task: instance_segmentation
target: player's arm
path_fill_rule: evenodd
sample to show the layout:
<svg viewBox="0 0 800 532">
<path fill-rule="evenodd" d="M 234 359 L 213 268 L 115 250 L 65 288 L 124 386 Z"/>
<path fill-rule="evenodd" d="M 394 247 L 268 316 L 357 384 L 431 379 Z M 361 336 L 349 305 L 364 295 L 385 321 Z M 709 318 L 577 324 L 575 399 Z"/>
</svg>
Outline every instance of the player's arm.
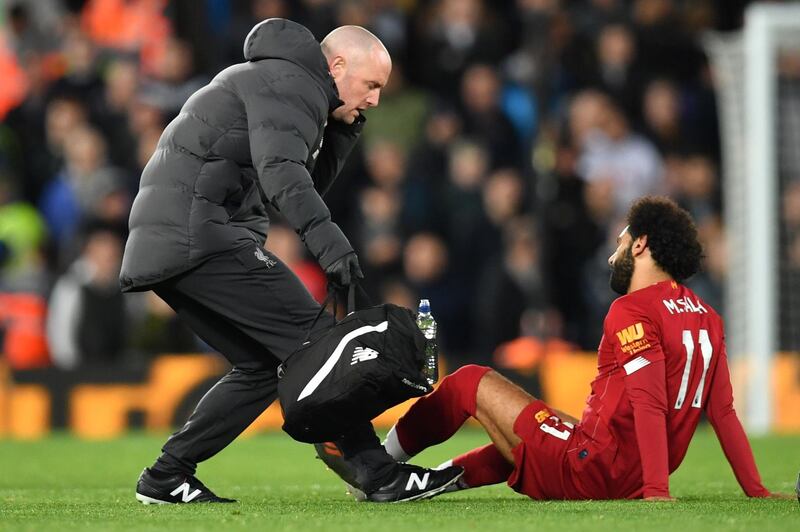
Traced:
<svg viewBox="0 0 800 532">
<path fill-rule="evenodd" d="M 713 427 L 727 459 L 730 464 L 737 479 L 745 494 L 751 497 L 765 497 L 770 495 L 769 491 L 764 487 L 757 469 L 751 448 L 741 423 L 735 411 L 733 404 L 733 396 L 724 344 L 712 379 L 709 397 L 705 410 L 710 423 Z"/>
<path fill-rule="evenodd" d="M 322 267 L 326 269 L 340 258 L 353 252 L 353 248 L 339 227 L 331 219 L 329 210 L 317 191 L 305 164 L 309 157 L 311 147 L 317 137 L 322 116 L 313 116 L 316 111 L 327 110 L 327 102 L 316 101 L 317 94 L 304 85 L 303 78 L 297 77 L 278 80 L 264 80 L 254 71 L 248 73 L 249 78 L 241 80 L 240 96 L 244 102 L 247 115 L 252 163 L 258 174 L 259 183 L 267 201 L 276 207 L 301 238 Z"/>
<path fill-rule="evenodd" d="M 609 329 L 606 333 L 611 340 L 617 359 L 625 373 L 625 386 L 634 413 L 634 425 L 643 473 L 643 498 L 655 500 L 670 500 L 669 481 L 668 441 L 666 428 L 667 398 L 664 355 L 658 331 L 645 315 L 620 305 L 611 310 L 607 324 Z M 625 334 L 629 327 L 632 334 Z"/>
<path fill-rule="evenodd" d="M 626 386 L 633 409 L 636 436 L 638 442 L 643 475 L 643 498 L 669 498 L 669 484 L 668 441 L 666 427 L 666 401 L 665 364 L 663 359 L 651 363 L 626 377 Z"/>
</svg>

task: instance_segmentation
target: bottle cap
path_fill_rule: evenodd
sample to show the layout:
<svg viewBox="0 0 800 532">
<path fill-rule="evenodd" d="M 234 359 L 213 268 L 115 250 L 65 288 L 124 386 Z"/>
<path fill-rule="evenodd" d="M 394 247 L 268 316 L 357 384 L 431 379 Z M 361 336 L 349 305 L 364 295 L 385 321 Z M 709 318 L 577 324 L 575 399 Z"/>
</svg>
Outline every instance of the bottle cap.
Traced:
<svg viewBox="0 0 800 532">
<path fill-rule="evenodd" d="M 419 312 L 422 313 L 429 313 L 430 311 L 430 303 L 428 299 L 421 299 L 419 303 Z"/>
</svg>

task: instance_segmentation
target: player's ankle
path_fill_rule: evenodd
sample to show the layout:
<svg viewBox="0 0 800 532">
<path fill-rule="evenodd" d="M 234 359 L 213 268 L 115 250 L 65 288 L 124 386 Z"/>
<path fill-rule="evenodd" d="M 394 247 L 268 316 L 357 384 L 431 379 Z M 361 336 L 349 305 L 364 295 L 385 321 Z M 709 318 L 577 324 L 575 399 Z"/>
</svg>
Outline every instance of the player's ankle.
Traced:
<svg viewBox="0 0 800 532">
<path fill-rule="evenodd" d="M 408 453 L 403 447 L 397 433 L 397 425 L 394 425 L 390 430 L 385 439 L 383 445 L 387 453 L 398 462 L 407 462 L 413 455 Z"/>
</svg>

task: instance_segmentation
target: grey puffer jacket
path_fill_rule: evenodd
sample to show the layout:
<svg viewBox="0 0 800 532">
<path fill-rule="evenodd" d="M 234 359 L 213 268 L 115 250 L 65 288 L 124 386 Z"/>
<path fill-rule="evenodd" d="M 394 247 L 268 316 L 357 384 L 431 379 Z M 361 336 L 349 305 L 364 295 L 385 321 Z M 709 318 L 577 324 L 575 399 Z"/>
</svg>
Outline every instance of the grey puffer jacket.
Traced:
<svg viewBox="0 0 800 532">
<path fill-rule="evenodd" d="M 216 254 L 234 251 L 249 243 L 265 241 L 269 223 L 264 202 L 272 203 L 294 228 L 324 269 L 353 249 L 339 227 L 330 220 L 330 212 L 321 198 L 337 175 L 363 128 L 363 117 L 350 126 L 327 117 L 341 103 L 319 44 L 305 27 L 284 19 L 267 19 L 253 28 L 244 43 L 245 63 L 230 66 L 187 100 L 179 115 L 166 128 L 153 155 L 144 170 L 130 216 L 130 233 L 124 254 L 120 281 L 123 291 L 147 290 L 154 284 L 191 269 Z"/>
</svg>

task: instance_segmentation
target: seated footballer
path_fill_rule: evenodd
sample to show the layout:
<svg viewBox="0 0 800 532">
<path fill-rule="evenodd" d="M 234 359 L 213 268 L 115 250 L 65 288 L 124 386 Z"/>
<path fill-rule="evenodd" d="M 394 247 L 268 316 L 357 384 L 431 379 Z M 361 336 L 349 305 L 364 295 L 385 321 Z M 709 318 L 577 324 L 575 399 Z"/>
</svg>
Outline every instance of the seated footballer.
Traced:
<svg viewBox="0 0 800 532">
<path fill-rule="evenodd" d="M 772 495 L 762 484 L 748 440 L 734 409 L 722 320 L 715 310 L 682 283 L 700 268 L 702 253 L 695 226 L 688 213 L 666 197 L 646 197 L 638 200 L 628 212 L 627 225 L 618 238 L 618 247 L 609 260 L 611 289 L 622 295 L 612 303 L 604 323 L 604 334 L 598 350 L 598 369 L 581 420 L 574 419 L 522 390 L 486 366 L 467 365 L 445 378 L 434 392 L 418 400 L 390 431 L 383 445 L 396 460 L 406 461 L 423 450 L 451 438 L 470 416 L 478 420 L 493 442 L 448 461 L 464 468 L 464 474 L 451 491 L 505 482 L 516 491 L 538 500 L 569 499 L 626 499 L 671 500 L 668 476 L 680 466 L 703 411 L 712 425 L 742 490 L 749 497 L 766 497 Z M 322 459 L 351 485 L 353 476 L 346 470 L 329 443 L 318 447 Z"/>
</svg>

